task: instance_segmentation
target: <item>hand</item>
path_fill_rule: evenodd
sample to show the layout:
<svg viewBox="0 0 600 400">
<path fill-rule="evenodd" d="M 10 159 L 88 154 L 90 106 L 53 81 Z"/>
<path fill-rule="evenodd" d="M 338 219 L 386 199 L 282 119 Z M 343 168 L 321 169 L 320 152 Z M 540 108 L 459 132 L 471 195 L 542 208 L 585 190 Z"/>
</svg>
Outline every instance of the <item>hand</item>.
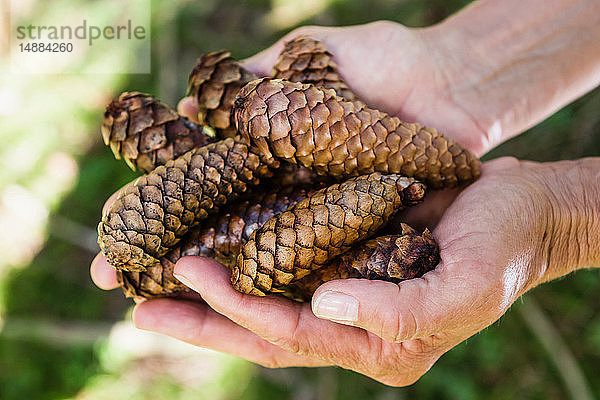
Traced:
<svg viewBox="0 0 600 400">
<path fill-rule="evenodd" d="M 480 0 L 435 26 L 421 29 L 410 29 L 394 22 L 377 22 L 365 25 L 340 28 L 304 27 L 293 31 L 270 48 L 246 61 L 244 66 L 260 75 L 270 75 L 272 67 L 285 42 L 301 34 L 307 34 L 321 40 L 334 55 L 342 75 L 358 97 L 370 105 L 409 121 L 437 128 L 479 156 L 495 146 L 537 124 L 570 102 L 596 87 L 600 82 L 600 41 L 596 40 L 600 32 L 600 14 L 596 13 L 597 0 L 585 0 L 577 2 L 566 0 L 505 0 L 502 4 L 489 0 Z M 184 99 L 181 109 L 194 120 L 197 114 L 192 100 Z M 517 7 L 520 11 L 517 18 L 513 12 Z"/>
<path fill-rule="evenodd" d="M 387 282 L 352 279 L 327 282 L 318 289 L 311 304 L 299 304 L 275 296 L 257 297 L 240 294 L 231 288 L 228 269 L 211 260 L 194 257 L 181 258 L 174 271 L 182 281 L 195 290 L 208 305 L 190 300 L 163 299 L 147 301 L 136 306 L 133 316 L 136 326 L 166 334 L 197 345 L 231 353 L 270 367 L 336 365 L 359 372 L 389 385 L 400 386 L 411 384 L 424 374 L 443 353 L 497 320 L 520 295 L 542 282 L 564 275 L 574 269 L 598 264 L 600 260 L 599 244 L 593 242 L 600 232 L 599 222 L 584 217 L 600 210 L 598 193 L 584 193 L 600 169 L 600 159 L 544 164 L 525 162 L 504 158 L 484 164 L 481 178 L 463 191 L 446 211 L 433 233 L 440 246 L 442 260 L 436 269 L 419 278 L 395 284 Z M 577 232 L 587 232 L 590 243 L 569 236 Z"/>
<path fill-rule="evenodd" d="M 463 70 L 457 63 L 457 58 L 446 53 L 444 48 L 439 46 L 438 31 L 407 28 L 397 23 L 381 21 L 364 25 L 343 28 L 305 27 L 294 30 L 269 48 L 242 62 L 245 67 L 259 76 L 269 76 L 284 43 L 300 35 L 308 35 L 321 40 L 332 53 L 343 77 L 359 98 L 370 105 L 411 122 L 415 121 L 429 126 L 443 128 L 444 133 L 458 141 L 478 155 L 488 151 L 486 133 L 477 117 L 467 113 L 468 104 L 459 104 L 453 96 L 453 86 L 464 84 L 465 77 L 463 73 L 459 79 L 447 72 Z M 194 98 L 185 98 L 180 102 L 179 111 L 190 119 L 196 120 L 197 104 Z M 449 69 L 449 63 L 455 66 Z"/>
</svg>

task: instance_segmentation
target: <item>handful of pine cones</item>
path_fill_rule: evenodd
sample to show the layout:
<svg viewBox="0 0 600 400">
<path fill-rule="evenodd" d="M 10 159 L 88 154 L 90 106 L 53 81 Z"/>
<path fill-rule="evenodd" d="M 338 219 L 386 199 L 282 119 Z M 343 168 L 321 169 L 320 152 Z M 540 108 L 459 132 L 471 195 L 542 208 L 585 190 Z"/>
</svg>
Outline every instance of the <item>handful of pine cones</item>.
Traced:
<svg viewBox="0 0 600 400">
<path fill-rule="evenodd" d="M 435 130 L 415 123 L 407 123 L 361 103 L 342 79 L 332 55 L 320 42 L 303 35 L 287 43 L 275 65 L 272 78 L 258 79 L 223 51 L 202 55 L 189 78 L 188 95 L 197 98 L 199 108 L 198 119 L 192 122 L 152 96 L 136 92 L 124 93 L 107 107 L 102 130 L 105 143 L 132 168 L 147 173 L 124 188 L 98 226 L 98 242 L 109 263 L 116 268 L 125 294 L 131 297 L 173 296 L 188 289 L 171 275 L 177 259 L 189 255 L 211 257 L 232 269 L 232 285 L 240 292 L 258 295 L 277 293 L 298 301 L 308 300 L 319 285 L 326 281 L 351 277 L 397 281 L 417 277 L 434 268 L 439 261 L 439 250 L 429 230 L 420 233 L 403 223 L 393 227 L 393 235 L 374 237 L 401 209 L 422 202 L 427 185 L 436 188 L 453 187 L 477 179 L 481 164 L 475 156 Z"/>
</svg>

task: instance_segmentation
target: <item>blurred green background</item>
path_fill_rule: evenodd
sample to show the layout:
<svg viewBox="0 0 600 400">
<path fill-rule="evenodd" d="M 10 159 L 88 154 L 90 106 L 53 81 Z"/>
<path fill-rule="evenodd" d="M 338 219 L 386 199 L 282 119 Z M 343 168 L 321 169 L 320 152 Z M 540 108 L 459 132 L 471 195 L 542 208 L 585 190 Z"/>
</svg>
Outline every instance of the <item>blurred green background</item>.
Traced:
<svg viewBox="0 0 600 400">
<path fill-rule="evenodd" d="M 97 250 L 95 229 L 103 201 L 116 189 L 135 176 L 102 145 L 99 130 L 104 106 L 122 91 L 137 90 L 152 93 L 173 105 L 184 94 L 188 75 L 200 53 L 226 48 L 240 59 L 266 47 L 294 27 L 304 24 L 345 25 L 388 19 L 412 26 L 426 26 L 441 20 L 470 2 L 463 0 L 307 0 L 203 0 L 152 2 L 152 75 L 11 75 L 8 64 L 8 0 L 0 0 L 2 24 L 0 31 L 0 369 L 0 399 L 264 399 L 395 399 L 410 398 L 433 399 L 552 399 L 600 397 L 600 301 L 600 279 L 598 271 L 583 271 L 542 286 L 522 297 L 501 320 L 448 353 L 415 385 L 400 389 L 386 387 L 360 375 L 337 368 L 268 370 L 237 359 L 133 329 L 129 315 L 132 304 L 119 291 L 103 292 L 91 283 L 87 269 Z M 534 160 L 547 161 L 600 155 L 600 89 L 596 89 L 524 134 L 495 149 L 486 159 L 507 155 Z M 43 15 L 60 1 L 27 1 L 32 11 Z M 72 0 L 65 4 L 90 5 L 97 2 Z M 129 54 L 110 54 L 118 63 Z"/>
</svg>

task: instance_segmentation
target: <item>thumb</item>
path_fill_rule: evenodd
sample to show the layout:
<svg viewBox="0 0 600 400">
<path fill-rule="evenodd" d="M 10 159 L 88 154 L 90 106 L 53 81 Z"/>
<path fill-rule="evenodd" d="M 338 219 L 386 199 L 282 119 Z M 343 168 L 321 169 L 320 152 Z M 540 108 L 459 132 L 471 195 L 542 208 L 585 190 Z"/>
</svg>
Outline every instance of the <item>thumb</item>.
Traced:
<svg viewBox="0 0 600 400">
<path fill-rule="evenodd" d="M 466 280 L 464 276 L 450 276 L 441 264 L 437 269 L 426 274 L 421 278 L 404 281 L 398 284 L 389 282 L 361 279 L 349 279 L 330 281 L 319 287 L 313 296 L 312 305 L 313 312 L 317 317 L 362 328 L 375 334 L 388 342 L 399 342 L 436 335 L 463 327 L 471 322 L 468 316 L 476 312 L 470 309 L 478 303 L 472 299 L 477 283 Z"/>
</svg>

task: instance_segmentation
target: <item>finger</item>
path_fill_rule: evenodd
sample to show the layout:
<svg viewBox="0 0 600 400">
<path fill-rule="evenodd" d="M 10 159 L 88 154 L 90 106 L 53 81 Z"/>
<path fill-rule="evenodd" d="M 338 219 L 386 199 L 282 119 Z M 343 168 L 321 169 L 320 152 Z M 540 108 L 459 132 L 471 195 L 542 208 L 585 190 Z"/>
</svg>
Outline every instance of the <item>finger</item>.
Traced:
<svg viewBox="0 0 600 400">
<path fill-rule="evenodd" d="M 123 188 L 121 188 L 118 190 L 109 197 L 105 203 L 102 210 L 102 214 L 103 216 L 107 214 L 110 209 L 110 208 L 115 201 L 118 197 L 120 193 Z"/>
<path fill-rule="evenodd" d="M 94 259 L 91 264 L 90 270 L 90 274 L 93 281 L 98 287 L 105 290 L 109 290 L 117 288 L 119 285 L 117 278 L 115 269 L 110 266 L 107 262 L 105 257 L 99 252 Z"/>
<path fill-rule="evenodd" d="M 320 318 L 354 325 L 370 331 L 388 342 L 402 342 L 413 339 L 420 339 L 464 330 L 475 325 L 487 326 L 485 322 L 473 317 L 474 314 L 486 320 L 485 301 L 475 297 L 482 293 L 481 287 L 486 287 L 481 278 L 472 276 L 474 272 L 469 273 L 454 266 L 452 271 L 440 264 L 437 269 L 426 274 L 421 278 L 412 279 L 396 284 L 389 282 L 359 279 L 353 279 L 330 281 L 319 287 L 315 293 L 311 304 L 314 314 Z"/>
<path fill-rule="evenodd" d="M 179 102 L 177 108 L 179 114 L 187 118 L 191 121 L 195 123 L 199 123 L 198 116 L 199 108 L 197 99 L 194 97 L 183 97 Z"/>
<path fill-rule="evenodd" d="M 443 341 L 436 337 L 432 337 L 396 344 L 385 342 L 377 336 L 362 329 L 318 319 L 312 313 L 308 304 L 301 304 L 274 296 L 260 297 L 240 294 L 233 289 L 229 281 L 229 272 L 222 266 L 212 260 L 198 257 L 185 257 L 180 260 L 175 268 L 175 274 L 181 277 L 183 282 L 198 291 L 211 308 L 268 341 L 295 354 L 310 356 L 328 363 L 351 369 L 390 385 L 404 386 L 412 383 L 425 372 L 442 353 L 448 350 L 451 340 Z"/>
<path fill-rule="evenodd" d="M 289 300 L 274 296 L 261 297 L 242 294 L 234 290 L 230 282 L 230 271 L 213 260 L 199 257 L 185 257 L 179 260 L 173 274 L 185 284 L 199 293 L 212 309 L 270 342 L 296 354 L 309 355 L 327 362 L 356 370 L 361 366 L 357 364 L 369 356 L 365 354 L 365 347 L 378 345 L 372 341 L 380 341 L 377 337 L 371 336 L 364 330 L 320 320 L 314 316 L 308 304 L 297 303 Z"/>
<path fill-rule="evenodd" d="M 208 306 L 187 300 L 158 299 L 145 302 L 136 306 L 133 313 L 133 320 L 137 328 L 161 333 L 198 346 L 208 348 L 241 357 L 256 363 L 270 367 L 311 366 L 323 366 L 328 365 L 320 360 L 293 354 L 265 341 L 253 333 L 212 310 Z"/>
</svg>

